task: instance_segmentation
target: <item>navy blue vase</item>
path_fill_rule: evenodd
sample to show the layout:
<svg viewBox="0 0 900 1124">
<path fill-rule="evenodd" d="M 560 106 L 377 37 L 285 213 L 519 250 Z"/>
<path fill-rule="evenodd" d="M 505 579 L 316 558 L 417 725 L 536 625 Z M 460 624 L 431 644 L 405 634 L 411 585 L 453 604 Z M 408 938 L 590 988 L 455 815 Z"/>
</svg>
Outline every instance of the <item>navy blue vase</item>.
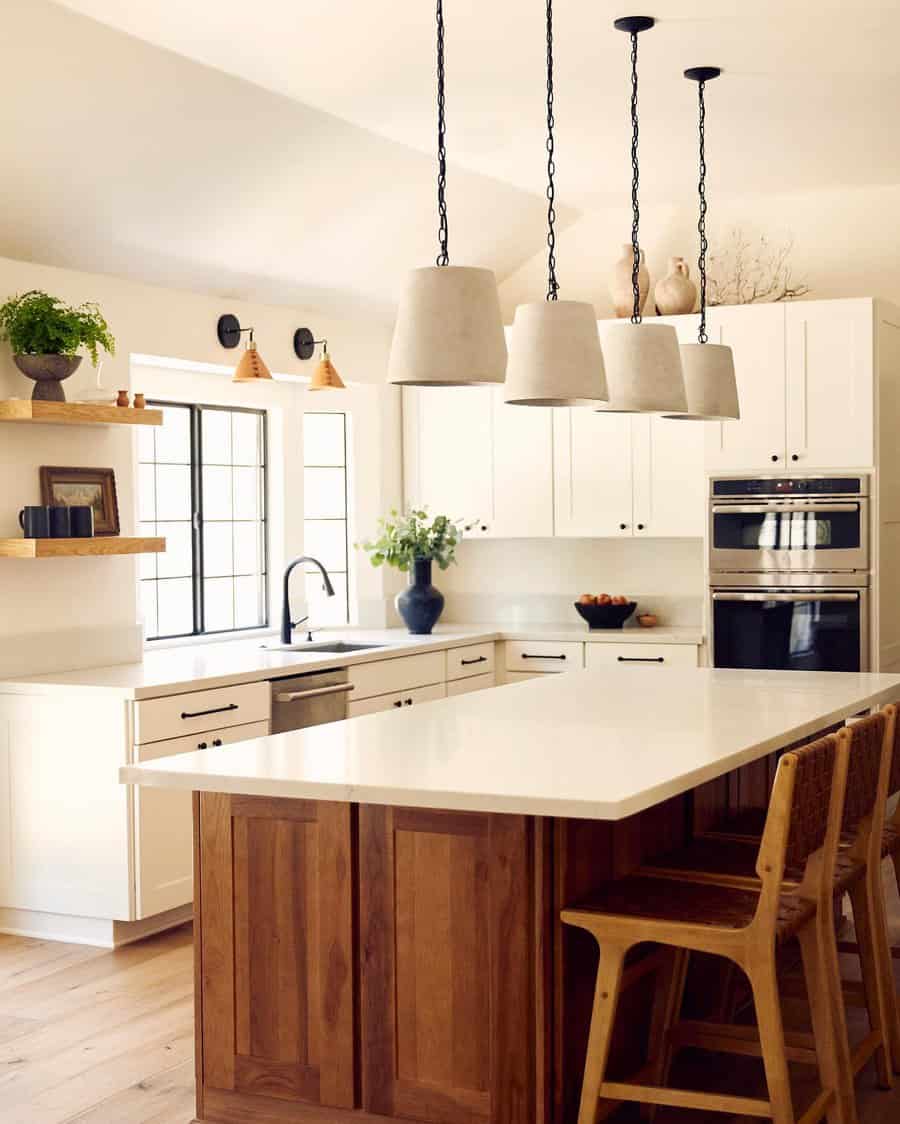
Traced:
<svg viewBox="0 0 900 1124">
<path fill-rule="evenodd" d="M 395 603 L 399 613 L 411 634 L 430 634 L 443 611 L 445 600 L 441 592 L 431 584 L 432 566 L 432 558 L 423 558 L 414 560 L 408 588 L 397 595 Z"/>
</svg>

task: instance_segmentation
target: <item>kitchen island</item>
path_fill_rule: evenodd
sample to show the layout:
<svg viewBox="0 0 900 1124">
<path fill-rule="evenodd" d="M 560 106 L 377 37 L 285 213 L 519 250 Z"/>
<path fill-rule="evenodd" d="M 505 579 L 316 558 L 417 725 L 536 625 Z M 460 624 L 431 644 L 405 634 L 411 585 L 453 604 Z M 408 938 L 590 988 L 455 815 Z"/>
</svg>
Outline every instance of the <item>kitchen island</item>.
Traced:
<svg viewBox="0 0 900 1124">
<path fill-rule="evenodd" d="M 776 752 L 863 710 L 900 698 L 900 676 L 675 669 L 657 677 L 641 667 L 579 672 L 430 704 L 405 715 L 385 713 L 123 768 L 123 782 L 193 790 L 195 797 L 195 941 L 197 965 L 197 1120 L 209 1124 L 370 1121 L 399 1118 L 448 1124 L 544 1124 L 572 1120 L 580 1081 L 597 950 L 583 932 L 562 930 L 558 911 L 651 856 L 683 842 L 687 834 L 726 810 L 764 803 Z M 615 1060 L 625 1073 L 641 1063 L 638 1045 L 657 959 L 649 948 L 629 966 L 626 1029 Z"/>
</svg>

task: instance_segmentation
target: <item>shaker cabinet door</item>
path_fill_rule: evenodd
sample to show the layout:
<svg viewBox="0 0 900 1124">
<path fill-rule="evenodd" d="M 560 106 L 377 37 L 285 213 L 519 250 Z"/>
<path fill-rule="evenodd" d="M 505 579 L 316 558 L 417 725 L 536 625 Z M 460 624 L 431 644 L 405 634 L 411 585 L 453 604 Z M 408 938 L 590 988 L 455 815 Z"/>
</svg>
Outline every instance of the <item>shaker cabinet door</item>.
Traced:
<svg viewBox="0 0 900 1124">
<path fill-rule="evenodd" d="M 552 409 L 508 405 L 503 399 L 504 389 L 501 385 L 493 391 L 493 468 L 494 508 L 492 536 L 506 538 L 532 538 L 552 536 L 554 531 L 553 491 L 553 460 Z"/>
<path fill-rule="evenodd" d="M 800 302 L 786 307 L 787 343 L 787 366 L 788 468 L 826 470 L 872 467 L 874 460 L 873 367 L 874 353 L 874 313 L 871 299 L 819 302 Z"/>
<path fill-rule="evenodd" d="M 406 809 L 360 805 L 361 1064 L 363 1109 L 380 1117 L 405 1118 L 437 1124 L 488 1123 L 535 1124 L 535 1086 L 534 935 L 531 875 L 532 824 L 525 817 Z"/>
<path fill-rule="evenodd" d="M 556 535 L 566 537 L 631 537 L 633 521 L 632 496 L 633 489 L 631 416 L 626 414 L 599 413 L 587 408 L 562 408 L 554 410 L 554 463 Z"/>
<path fill-rule="evenodd" d="M 354 1108 L 353 877 L 351 806 L 346 804 L 205 793 L 199 795 L 200 967 L 202 982 L 203 1095 L 229 1098 L 245 1107 L 258 1097 L 345 1108 Z"/>
<path fill-rule="evenodd" d="M 710 473 L 751 472 L 782 472 L 790 463 L 787 458 L 785 383 L 785 307 L 780 304 L 756 306 L 750 315 L 747 308 L 716 307 L 709 312 L 709 342 L 729 345 L 733 351 L 741 415 L 740 420 L 701 423 L 706 431 L 706 468 Z"/>
<path fill-rule="evenodd" d="M 706 507 L 706 479 L 704 471 L 704 427 L 706 423 L 673 420 L 662 417 L 645 415 L 632 417 L 634 492 L 634 536 L 648 538 L 703 538 Z"/>
</svg>

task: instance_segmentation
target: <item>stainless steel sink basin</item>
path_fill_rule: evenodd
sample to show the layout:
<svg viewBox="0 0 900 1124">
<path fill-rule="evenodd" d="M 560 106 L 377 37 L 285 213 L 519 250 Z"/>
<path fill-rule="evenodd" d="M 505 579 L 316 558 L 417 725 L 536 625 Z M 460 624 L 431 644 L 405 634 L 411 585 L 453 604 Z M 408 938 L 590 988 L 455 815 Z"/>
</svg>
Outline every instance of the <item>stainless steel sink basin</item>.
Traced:
<svg viewBox="0 0 900 1124">
<path fill-rule="evenodd" d="M 340 654 L 373 649 L 390 647 L 391 645 L 370 643 L 350 643 L 342 641 L 322 642 L 309 642 L 284 645 L 279 643 L 262 645 L 269 650 L 334 654 Z"/>
</svg>

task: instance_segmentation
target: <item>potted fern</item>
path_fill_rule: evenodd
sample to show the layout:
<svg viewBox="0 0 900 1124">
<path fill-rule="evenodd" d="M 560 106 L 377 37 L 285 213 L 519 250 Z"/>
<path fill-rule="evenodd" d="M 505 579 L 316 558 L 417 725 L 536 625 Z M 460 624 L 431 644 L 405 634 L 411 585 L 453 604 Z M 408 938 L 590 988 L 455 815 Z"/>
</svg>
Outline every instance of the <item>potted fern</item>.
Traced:
<svg viewBox="0 0 900 1124">
<path fill-rule="evenodd" d="M 110 355 L 115 354 L 115 341 L 97 304 L 89 301 L 78 306 L 69 306 L 59 299 L 39 290 L 33 290 L 10 298 L 0 308 L 0 338 L 10 342 L 15 364 L 23 374 L 35 381 L 32 400 L 65 402 L 65 394 L 60 382 L 72 375 L 82 361 L 78 349 L 84 347 L 97 367 L 100 347 Z"/>
<path fill-rule="evenodd" d="M 470 524 L 441 515 L 430 518 L 426 508 L 417 508 L 401 514 L 392 508 L 389 517 L 378 521 L 379 534 L 373 541 L 361 543 L 374 566 L 388 565 L 410 575 L 409 587 L 396 596 L 395 603 L 398 612 L 412 634 L 430 634 L 444 607 L 444 597 L 432 583 L 432 564 L 436 562 L 441 570 L 446 570 L 455 560 L 456 548 Z"/>
</svg>

